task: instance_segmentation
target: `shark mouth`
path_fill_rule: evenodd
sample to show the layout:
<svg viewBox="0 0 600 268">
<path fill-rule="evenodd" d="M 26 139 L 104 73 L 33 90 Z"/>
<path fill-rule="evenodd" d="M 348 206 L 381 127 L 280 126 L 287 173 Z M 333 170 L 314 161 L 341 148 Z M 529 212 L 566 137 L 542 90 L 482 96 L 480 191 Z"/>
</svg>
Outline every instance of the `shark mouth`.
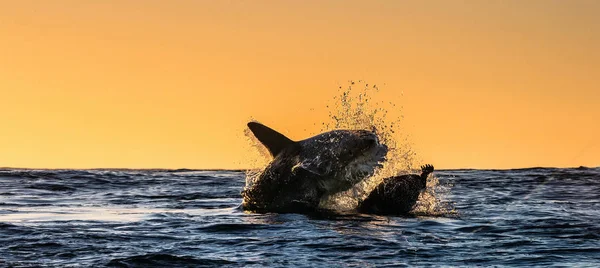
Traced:
<svg viewBox="0 0 600 268">
<path fill-rule="evenodd" d="M 345 169 L 345 179 L 349 181 L 353 185 L 368 177 L 372 176 L 377 168 L 381 168 L 383 163 L 386 159 L 385 157 L 387 153 L 388 149 L 386 145 L 378 144 L 366 150 L 360 155 L 347 165 Z"/>
<path fill-rule="evenodd" d="M 382 162 L 386 161 L 385 157 L 387 153 L 387 146 L 381 145 L 377 143 L 377 144 L 363 151 L 341 170 L 335 172 L 333 176 L 322 179 L 319 183 L 320 184 L 320 188 L 325 190 L 325 196 L 348 190 L 361 181 L 373 175 L 376 169 L 382 166 Z"/>
<path fill-rule="evenodd" d="M 377 143 L 376 145 L 364 151 L 354 159 L 342 170 L 333 178 L 322 182 L 321 186 L 326 190 L 326 194 L 322 196 L 319 206 L 326 209 L 336 209 L 338 204 L 336 195 L 344 193 L 346 191 L 351 189 L 362 181 L 366 180 L 374 174 L 377 169 L 382 167 L 382 163 L 386 161 L 386 155 L 388 150 L 387 146 Z"/>
</svg>

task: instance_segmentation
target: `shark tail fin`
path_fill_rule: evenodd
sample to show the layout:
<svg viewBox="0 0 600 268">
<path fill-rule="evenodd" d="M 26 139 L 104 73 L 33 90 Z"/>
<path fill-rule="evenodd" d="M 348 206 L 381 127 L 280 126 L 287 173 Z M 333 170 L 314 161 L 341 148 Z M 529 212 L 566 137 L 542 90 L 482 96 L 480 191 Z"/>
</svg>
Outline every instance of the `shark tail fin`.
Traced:
<svg viewBox="0 0 600 268">
<path fill-rule="evenodd" d="M 295 142 L 290 139 L 286 137 L 282 134 L 268 127 L 257 122 L 249 122 L 247 125 L 256 138 L 266 147 L 273 157 L 275 157 L 284 149 L 289 146 L 294 144 Z"/>
</svg>

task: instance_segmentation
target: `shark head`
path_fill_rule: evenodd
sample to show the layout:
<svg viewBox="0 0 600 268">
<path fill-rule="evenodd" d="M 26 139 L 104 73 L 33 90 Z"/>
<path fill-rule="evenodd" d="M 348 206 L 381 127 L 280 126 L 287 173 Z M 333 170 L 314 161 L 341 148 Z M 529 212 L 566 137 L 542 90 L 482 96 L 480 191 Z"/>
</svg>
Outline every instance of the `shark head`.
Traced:
<svg viewBox="0 0 600 268">
<path fill-rule="evenodd" d="M 276 161 L 287 162 L 292 161 L 290 173 L 309 174 L 314 177 L 318 188 L 325 195 L 332 194 L 350 189 L 353 185 L 372 175 L 385 159 L 388 148 L 379 142 L 377 135 L 373 131 L 363 130 L 336 130 L 323 133 L 301 141 L 293 141 L 281 134 L 259 123 L 252 122 L 247 125 L 255 136 L 269 151 Z"/>
<path fill-rule="evenodd" d="M 365 130 L 333 130 L 335 131 L 326 132 L 316 136 L 300 142 L 302 146 L 300 156 L 301 162 L 298 164 L 303 168 L 316 174 L 321 176 L 320 185 L 328 195 L 349 189 L 354 185 L 364 179 L 372 175 L 377 167 L 380 167 L 385 158 L 388 148 L 384 145 L 380 143 L 378 137 L 374 132 Z"/>
</svg>

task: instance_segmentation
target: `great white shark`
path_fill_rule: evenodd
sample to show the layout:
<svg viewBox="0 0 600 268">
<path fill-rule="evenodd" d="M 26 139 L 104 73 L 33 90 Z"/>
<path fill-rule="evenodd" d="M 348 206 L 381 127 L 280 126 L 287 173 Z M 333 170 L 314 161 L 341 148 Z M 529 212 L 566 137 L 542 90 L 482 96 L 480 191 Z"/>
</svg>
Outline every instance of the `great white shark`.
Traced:
<svg viewBox="0 0 600 268">
<path fill-rule="evenodd" d="M 246 186 L 242 193 L 243 198 L 242 209 L 259 212 L 289 212 L 302 213 L 318 210 L 321 199 L 329 195 L 350 189 L 355 184 L 372 175 L 385 159 L 388 150 L 387 146 L 380 143 L 378 137 L 373 131 L 363 130 L 335 130 L 323 133 L 301 141 L 293 141 L 282 134 L 266 126 L 256 122 L 249 122 L 248 126 L 253 135 L 268 149 L 273 159 L 253 183 Z"/>
</svg>

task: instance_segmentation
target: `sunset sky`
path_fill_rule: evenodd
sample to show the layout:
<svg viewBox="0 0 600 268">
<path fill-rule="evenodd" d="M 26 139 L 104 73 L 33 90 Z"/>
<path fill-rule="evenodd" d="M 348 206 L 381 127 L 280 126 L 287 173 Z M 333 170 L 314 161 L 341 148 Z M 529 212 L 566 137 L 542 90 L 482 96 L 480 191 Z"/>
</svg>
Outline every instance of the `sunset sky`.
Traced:
<svg viewBox="0 0 600 268">
<path fill-rule="evenodd" d="M 382 98 L 397 105 L 388 107 L 392 116 L 404 116 L 404 129 L 420 159 L 439 168 L 512 168 L 538 166 L 600 166 L 600 1 L 297 1 L 116 1 L 54 1 L 0 0 L 0 166 L 43 168 L 248 168 L 255 153 L 244 135 L 245 123 L 253 118 L 297 140 L 318 134 L 322 123 L 328 120 L 327 106 L 349 80 L 363 80 L 379 86 Z"/>
</svg>

